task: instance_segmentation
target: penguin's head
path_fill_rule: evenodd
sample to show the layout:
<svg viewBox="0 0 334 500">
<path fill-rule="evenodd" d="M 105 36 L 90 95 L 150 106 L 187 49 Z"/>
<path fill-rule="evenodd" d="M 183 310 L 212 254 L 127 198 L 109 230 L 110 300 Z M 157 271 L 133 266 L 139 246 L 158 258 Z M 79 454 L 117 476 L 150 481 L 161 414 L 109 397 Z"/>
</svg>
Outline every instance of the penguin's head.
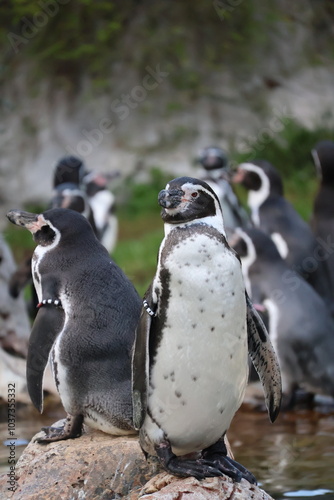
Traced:
<svg viewBox="0 0 334 500">
<path fill-rule="evenodd" d="M 266 161 L 262 160 L 257 160 L 247 163 L 241 163 L 237 168 L 235 173 L 232 177 L 232 182 L 241 184 L 249 191 L 254 191 L 258 192 L 262 191 L 267 193 L 267 197 L 269 194 L 275 194 L 281 196 L 283 195 L 283 185 L 281 177 L 279 173 L 273 165 Z"/>
<path fill-rule="evenodd" d="M 334 183 L 334 142 L 329 140 L 324 140 L 317 143 L 311 152 L 314 163 L 318 174 L 321 179 L 323 183 Z"/>
<path fill-rule="evenodd" d="M 82 238 L 88 239 L 90 234 L 95 240 L 95 236 L 89 222 L 80 214 L 70 209 L 56 208 L 45 211 L 40 214 L 36 214 L 18 210 L 12 210 L 7 213 L 7 218 L 14 224 L 26 228 L 32 233 L 34 241 L 39 245 L 46 247 L 52 245 L 61 238 L 63 243 L 70 242 L 76 242 L 77 245 Z"/>
<path fill-rule="evenodd" d="M 228 169 L 228 158 L 226 152 L 222 149 L 218 147 L 214 146 L 210 146 L 202 149 L 199 153 L 198 158 L 198 162 L 207 170 L 224 169 Z"/>
<path fill-rule="evenodd" d="M 81 184 L 86 173 L 85 171 L 85 167 L 82 160 L 80 158 L 70 155 L 62 158 L 57 162 L 55 166 L 54 173 L 53 186 L 55 187 L 61 184 L 66 183 L 73 183 L 78 186 Z"/>
<path fill-rule="evenodd" d="M 198 179 L 187 177 L 182 177 L 171 180 L 167 185 L 166 188 L 159 193 L 158 198 L 158 202 L 162 208 L 161 215 L 164 222 L 171 224 L 177 224 L 189 222 L 198 219 L 202 219 L 208 217 L 222 219 L 222 213 L 219 201 L 217 196 L 208 184 Z"/>
</svg>

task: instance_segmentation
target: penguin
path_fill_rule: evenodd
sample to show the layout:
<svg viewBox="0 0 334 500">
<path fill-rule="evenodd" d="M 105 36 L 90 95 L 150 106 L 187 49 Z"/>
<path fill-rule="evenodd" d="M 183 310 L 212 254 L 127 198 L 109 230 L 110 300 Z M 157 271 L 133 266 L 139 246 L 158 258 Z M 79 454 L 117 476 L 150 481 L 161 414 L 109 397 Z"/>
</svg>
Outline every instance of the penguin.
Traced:
<svg viewBox="0 0 334 500">
<path fill-rule="evenodd" d="M 115 196 L 107 187 L 107 182 L 119 175 L 119 171 L 112 174 L 98 174 L 92 172 L 84 177 L 85 191 L 87 195 L 90 208 L 91 208 L 98 237 L 101 242 L 111 254 L 114 249 L 117 241 L 118 229 L 118 220 L 115 211 Z"/>
<path fill-rule="evenodd" d="M 86 170 L 83 162 L 80 158 L 70 155 L 71 156 L 66 156 L 59 159 L 55 166 L 53 176 L 53 186 L 56 187 L 60 185 L 70 183 L 80 187 L 86 174 Z"/>
<path fill-rule="evenodd" d="M 241 258 L 243 274 L 249 295 L 253 301 L 263 305 L 267 310 L 269 321 L 269 334 L 281 367 L 284 408 L 291 408 L 295 403 L 296 390 L 300 388 L 309 393 L 316 394 L 321 394 L 334 397 L 334 321 L 323 300 L 303 278 L 296 274 L 292 275 L 291 271 L 280 255 L 272 239 L 262 231 L 256 228 L 237 228 L 229 238 L 229 243 Z"/>
<path fill-rule="evenodd" d="M 215 146 L 210 146 L 200 150 L 197 161 L 201 164 L 204 170 L 200 178 L 208 184 L 216 193 L 219 199 L 224 215 L 225 228 L 233 228 L 241 226 L 246 226 L 250 224 L 248 215 L 241 205 L 230 184 L 230 170 L 228 156 L 224 150 Z"/>
<path fill-rule="evenodd" d="M 74 156 L 67 156 L 60 159 L 55 166 L 53 178 L 53 193 L 49 208 L 65 208 L 77 211 L 86 217 L 92 226 L 95 233 L 99 238 L 98 231 L 95 222 L 93 212 L 90 206 L 85 188 L 84 179 L 88 174 L 81 159 Z"/>
<path fill-rule="evenodd" d="M 134 433 L 132 418 L 131 369 L 132 359 L 131 353 L 141 309 L 141 300 L 133 285 L 123 272 L 111 259 L 107 251 L 96 238 L 89 223 L 80 213 L 67 209 L 50 209 L 38 215 L 13 209 L 6 215 L 12 223 L 26 228 L 31 232 L 37 245 L 32 258 L 32 274 L 39 301 L 37 314 L 29 340 L 27 363 L 27 381 L 29 394 L 33 403 L 39 411 L 43 411 L 43 375 L 49 356 L 55 383 L 67 416 L 64 426 L 45 428 L 45 435 L 38 441 L 44 443 L 81 436 L 83 424 L 110 434 L 118 435 Z"/>
<path fill-rule="evenodd" d="M 274 242 L 280 254 L 290 268 L 300 274 L 319 294 L 325 301 L 330 310 L 334 314 L 334 302 L 331 292 L 327 264 L 323 258 L 319 258 L 319 245 L 308 223 L 303 220 L 292 206 L 284 197 L 282 178 L 276 168 L 270 163 L 264 160 L 258 160 L 251 163 L 244 163 L 240 164 L 232 178 L 232 182 L 240 183 L 249 191 L 247 203 L 251 211 L 251 216 L 254 226 L 261 229 L 268 234 Z"/>
<path fill-rule="evenodd" d="M 194 476 L 198 479 L 226 474 L 238 482 L 244 477 L 252 483 L 257 482 L 251 472 L 227 456 L 224 438 L 236 411 L 241 405 L 247 384 L 249 351 L 264 385 L 267 405 L 271 421 L 275 420 L 279 411 L 281 392 L 279 367 L 266 330 L 245 292 L 240 261 L 226 241 L 221 207 L 217 196 L 207 183 L 195 178 L 183 177 L 172 180 L 158 195 L 165 232 L 159 251 L 156 275 L 144 298 L 141 316 L 137 330 L 133 359 L 133 392 L 134 424 L 140 431 L 140 444 L 145 454 L 155 455 L 167 471 L 178 476 Z M 188 458 L 192 453 L 200 454 L 193 458 Z"/>
<path fill-rule="evenodd" d="M 313 211 L 311 219 L 311 226 L 318 241 L 323 242 L 330 242 L 334 237 L 334 141 L 325 140 L 317 143 L 311 152 L 318 176 L 320 180 L 318 191 L 315 197 L 313 207 Z M 330 277 L 332 297 L 334 297 L 334 253 L 333 250 L 326 253 L 326 260 Z"/>
</svg>

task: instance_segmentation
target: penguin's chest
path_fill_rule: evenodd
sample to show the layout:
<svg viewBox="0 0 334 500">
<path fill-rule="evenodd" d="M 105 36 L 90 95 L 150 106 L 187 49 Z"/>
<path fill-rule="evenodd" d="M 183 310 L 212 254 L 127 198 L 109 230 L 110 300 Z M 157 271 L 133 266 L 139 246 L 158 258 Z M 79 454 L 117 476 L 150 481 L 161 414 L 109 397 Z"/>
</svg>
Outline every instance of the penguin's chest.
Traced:
<svg viewBox="0 0 334 500">
<path fill-rule="evenodd" d="M 242 402 L 248 374 L 245 293 L 239 263 L 235 257 L 223 244 L 204 235 L 198 235 L 176 245 L 164 261 L 163 266 L 169 277 L 168 289 L 160 282 L 161 290 L 160 311 L 165 318 L 162 328 L 162 336 L 151 371 L 149 403 L 151 414 L 168 436 L 176 453 L 181 454 L 203 448 L 215 442 L 228 428 L 235 412 Z M 167 307 L 163 312 L 164 301 Z"/>
</svg>

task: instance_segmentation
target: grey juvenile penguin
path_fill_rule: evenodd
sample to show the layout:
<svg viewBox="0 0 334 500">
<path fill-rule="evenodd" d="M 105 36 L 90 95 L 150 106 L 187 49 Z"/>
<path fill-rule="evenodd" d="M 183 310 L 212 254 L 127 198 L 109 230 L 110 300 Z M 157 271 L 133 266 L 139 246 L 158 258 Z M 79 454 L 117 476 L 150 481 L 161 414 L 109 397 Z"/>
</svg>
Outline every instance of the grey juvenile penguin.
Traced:
<svg viewBox="0 0 334 500">
<path fill-rule="evenodd" d="M 242 402 L 248 379 L 248 351 L 263 381 L 270 418 L 274 422 L 279 411 L 281 392 L 280 371 L 267 332 L 246 294 L 239 259 L 226 241 L 221 208 L 216 194 L 204 181 L 183 176 L 171 181 L 159 195 L 162 218 L 165 224 L 165 237 L 160 246 L 157 271 L 151 286 L 146 294 L 137 334 L 134 355 L 133 393 L 134 403 L 134 423 L 140 430 L 140 444 L 146 453 L 156 456 L 169 472 L 181 476 L 194 476 L 199 479 L 209 476 L 219 476 L 224 472 L 239 482 L 243 477 L 254 483 L 255 477 L 242 466 L 227 456 L 224 437 L 234 415 Z M 182 459 L 184 455 L 199 451 L 199 457 Z"/>
<path fill-rule="evenodd" d="M 39 309 L 30 336 L 27 363 L 27 376 L 28 390 L 33 403 L 41 412 L 43 407 L 42 380 L 49 355 L 55 382 L 63 405 L 68 415 L 64 427 L 46 429 L 46 436 L 39 441 L 46 442 L 76 437 L 82 433 L 82 423 L 111 434 L 126 434 L 134 432 L 132 424 L 131 375 L 131 356 L 137 323 L 140 315 L 141 301 L 134 287 L 122 271 L 111 259 L 107 251 L 96 238 L 90 225 L 83 216 L 74 211 L 66 209 L 52 209 L 38 215 L 16 210 L 10 211 L 7 215 L 10 221 L 29 230 L 37 244 L 32 260 L 32 274 L 39 301 Z"/>
</svg>

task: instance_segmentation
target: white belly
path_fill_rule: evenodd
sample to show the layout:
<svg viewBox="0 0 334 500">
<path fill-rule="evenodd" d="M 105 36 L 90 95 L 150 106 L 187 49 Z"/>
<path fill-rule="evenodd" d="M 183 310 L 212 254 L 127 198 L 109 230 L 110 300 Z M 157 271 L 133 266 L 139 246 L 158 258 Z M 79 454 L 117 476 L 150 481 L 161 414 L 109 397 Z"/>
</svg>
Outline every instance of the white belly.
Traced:
<svg viewBox="0 0 334 500">
<path fill-rule="evenodd" d="M 214 253 L 208 251 L 214 243 L 204 235 L 197 235 L 194 241 L 185 240 L 193 246 L 194 251 L 191 256 L 184 250 L 182 241 L 165 263 L 171 273 L 170 287 L 174 296 L 169 298 L 169 305 L 164 333 L 151 374 L 149 400 L 149 409 L 153 418 L 163 430 L 171 443 L 174 453 L 179 455 L 202 449 L 216 442 L 228 428 L 235 413 L 242 401 L 247 382 L 248 372 L 247 356 L 246 307 L 244 290 L 239 262 L 217 242 Z M 154 430 L 148 416 L 143 427 L 154 442 Z"/>
</svg>

